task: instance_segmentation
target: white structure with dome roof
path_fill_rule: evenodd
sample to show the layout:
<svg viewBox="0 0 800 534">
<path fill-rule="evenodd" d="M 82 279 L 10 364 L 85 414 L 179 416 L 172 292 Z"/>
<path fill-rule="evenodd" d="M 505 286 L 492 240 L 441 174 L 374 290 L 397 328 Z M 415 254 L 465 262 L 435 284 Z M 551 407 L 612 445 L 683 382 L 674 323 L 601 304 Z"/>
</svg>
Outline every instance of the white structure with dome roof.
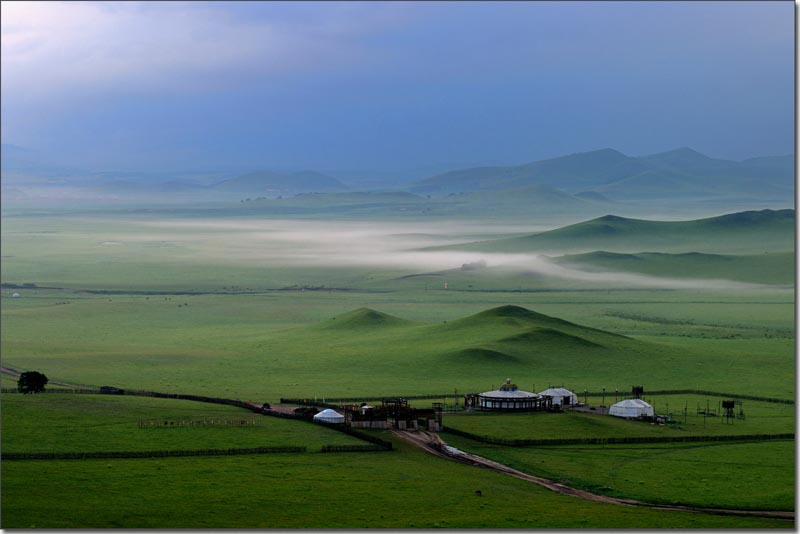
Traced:
<svg viewBox="0 0 800 534">
<path fill-rule="evenodd" d="M 519 390 L 516 384 L 512 384 L 510 377 L 506 381 L 499 389 L 465 396 L 465 407 L 479 410 L 500 411 L 532 411 L 544 409 L 550 404 L 549 400 L 535 393 Z"/>
</svg>

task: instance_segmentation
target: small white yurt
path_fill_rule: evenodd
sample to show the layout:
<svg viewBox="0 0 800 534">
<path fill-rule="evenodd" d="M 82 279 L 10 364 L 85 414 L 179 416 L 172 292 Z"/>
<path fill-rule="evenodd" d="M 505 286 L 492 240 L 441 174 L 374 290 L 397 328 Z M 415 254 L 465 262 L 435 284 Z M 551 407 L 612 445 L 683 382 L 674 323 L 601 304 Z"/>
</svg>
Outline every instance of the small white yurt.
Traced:
<svg viewBox="0 0 800 534">
<path fill-rule="evenodd" d="M 538 394 L 542 396 L 548 396 L 552 397 L 552 404 L 563 406 L 574 405 L 578 403 L 578 398 L 576 394 L 567 389 L 558 387 L 560 388 L 550 388 L 540 392 Z"/>
<path fill-rule="evenodd" d="M 313 420 L 317 422 L 329 424 L 335 424 L 344 423 L 345 419 L 343 415 L 331 409 L 326 409 L 313 416 Z"/>
<path fill-rule="evenodd" d="M 627 418 L 651 417 L 655 414 L 652 406 L 646 402 L 640 399 L 626 399 L 611 406 L 608 413 L 613 416 Z"/>
<path fill-rule="evenodd" d="M 15 292 L 14 294 L 13 292 L 12 298 L 19 298 L 22 296 L 19 293 Z"/>
</svg>

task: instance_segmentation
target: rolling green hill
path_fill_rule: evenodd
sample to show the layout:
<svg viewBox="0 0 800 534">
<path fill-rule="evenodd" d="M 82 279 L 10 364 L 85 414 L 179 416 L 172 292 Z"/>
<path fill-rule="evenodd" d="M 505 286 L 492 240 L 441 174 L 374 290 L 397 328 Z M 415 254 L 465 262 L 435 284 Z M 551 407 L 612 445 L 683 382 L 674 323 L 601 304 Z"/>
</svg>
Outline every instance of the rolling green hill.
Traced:
<svg viewBox="0 0 800 534">
<path fill-rule="evenodd" d="M 638 252 L 644 250 L 667 252 L 759 253 L 768 252 L 784 252 L 794 250 L 794 209 L 776 210 L 746 211 L 703 219 L 684 221 L 660 221 L 633 219 L 609 215 L 542 233 L 519 237 L 439 247 L 439 250 L 464 250 L 489 252 L 544 253 L 548 251 L 579 252 L 591 252 L 599 250 L 618 252 Z"/>
<path fill-rule="evenodd" d="M 646 252 L 630 254 L 597 251 L 589 253 L 556 257 L 550 261 L 587 271 L 600 271 L 627 272 L 673 278 L 698 278 L 721 279 L 752 283 L 789 285 L 793 283 L 795 274 L 794 253 L 790 252 L 769 253 L 748 255 L 727 255 L 696 253 L 671 254 Z"/>
</svg>

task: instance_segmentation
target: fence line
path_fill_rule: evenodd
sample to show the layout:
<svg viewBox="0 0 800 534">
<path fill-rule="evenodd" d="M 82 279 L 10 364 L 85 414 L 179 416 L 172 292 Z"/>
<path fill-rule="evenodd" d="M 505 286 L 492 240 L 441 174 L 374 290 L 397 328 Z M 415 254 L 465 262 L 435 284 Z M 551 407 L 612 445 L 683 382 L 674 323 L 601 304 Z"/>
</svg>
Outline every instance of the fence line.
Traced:
<svg viewBox="0 0 800 534">
<path fill-rule="evenodd" d="M 792 440 L 796 437 L 794 433 L 774 434 L 755 434 L 700 436 L 660 436 L 626 437 L 586 438 L 559 438 L 537 439 L 505 439 L 479 435 L 445 426 L 443 431 L 485 443 L 516 447 L 566 445 L 605 445 L 628 444 L 662 443 L 699 442 L 732 441 Z"/>
<path fill-rule="evenodd" d="M 3 460 L 48 460 L 71 459 L 98 459 L 121 458 L 149 458 L 172 457 L 249 455 L 254 454 L 306 452 L 307 448 L 303 446 L 277 446 L 273 447 L 266 447 L 222 449 L 179 450 L 163 451 L 130 451 L 114 452 L 108 451 L 86 452 L 68 452 L 58 453 L 54 452 L 44 453 L 11 453 L 3 452 L 1 456 Z"/>
<path fill-rule="evenodd" d="M 378 445 L 324 445 L 319 452 L 325 453 L 332 452 L 361 452 L 382 451 L 387 450 Z"/>
<path fill-rule="evenodd" d="M 181 399 L 232 405 L 248 408 L 253 408 L 246 402 L 220 398 L 191 395 L 162 393 L 139 390 L 124 390 L 120 393 L 105 393 L 96 388 L 69 389 L 65 388 L 46 388 L 42 393 L 83 394 L 119 394 Z M 440 399 L 453 397 L 453 393 L 443 394 L 399 395 L 394 396 L 376 395 L 361 397 L 325 397 L 326 401 L 312 400 L 308 398 L 281 398 L 279 403 L 324 407 L 338 407 L 331 403 L 351 402 L 361 402 L 372 401 L 387 398 L 402 398 L 408 400 Z M 735 393 L 729 393 L 692 389 L 675 389 L 671 390 L 656 390 L 644 392 L 647 396 L 668 395 L 695 395 L 719 397 L 794 405 L 796 400 Z M 586 395 L 594 397 L 601 397 L 604 392 L 583 392 L 575 391 L 576 395 Z M 20 393 L 16 388 L 1 388 L 0 393 Z M 613 394 L 606 390 L 605 396 L 609 397 Z"/>
<path fill-rule="evenodd" d="M 358 397 L 325 397 L 325 401 L 313 400 L 306 398 L 281 398 L 280 403 L 285 404 L 295 404 L 325 407 L 336 407 L 330 403 L 353 402 L 365 402 L 388 398 L 402 398 L 408 400 L 418 400 L 451 398 L 455 395 L 451 393 L 445 394 L 395 395 L 397 396 L 377 395 Z M 684 395 L 689 394 L 759 401 L 771 403 L 795 404 L 794 400 L 734 393 L 727 393 L 693 389 L 674 389 L 670 390 L 660 390 L 646 391 L 645 396 L 668 395 Z M 574 391 L 575 394 L 581 396 L 585 394 L 592 397 L 613 396 L 613 392 L 584 392 Z"/>
</svg>

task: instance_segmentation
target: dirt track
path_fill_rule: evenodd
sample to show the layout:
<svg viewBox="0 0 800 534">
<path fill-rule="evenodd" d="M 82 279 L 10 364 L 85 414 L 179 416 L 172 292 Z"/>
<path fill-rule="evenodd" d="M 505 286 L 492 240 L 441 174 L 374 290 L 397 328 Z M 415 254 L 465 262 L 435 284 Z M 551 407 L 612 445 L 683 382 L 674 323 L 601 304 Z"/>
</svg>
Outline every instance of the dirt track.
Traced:
<svg viewBox="0 0 800 534">
<path fill-rule="evenodd" d="M 393 430 L 392 433 L 399 438 L 432 454 L 451 460 L 495 471 L 537 484 L 558 493 L 596 502 L 626 506 L 640 507 L 665 510 L 713 514 L 771 518 L 794 522 L 795 512 L 785 511 L 757 510 L 742 510 L 653 504 L 629 499 L 622 499 L 600 495 L 577 489 L 546 479 L 527 474 L 483 457 L 449 447 L 437 434 L 425 431 L 407 431 Z"/>
</svg>

